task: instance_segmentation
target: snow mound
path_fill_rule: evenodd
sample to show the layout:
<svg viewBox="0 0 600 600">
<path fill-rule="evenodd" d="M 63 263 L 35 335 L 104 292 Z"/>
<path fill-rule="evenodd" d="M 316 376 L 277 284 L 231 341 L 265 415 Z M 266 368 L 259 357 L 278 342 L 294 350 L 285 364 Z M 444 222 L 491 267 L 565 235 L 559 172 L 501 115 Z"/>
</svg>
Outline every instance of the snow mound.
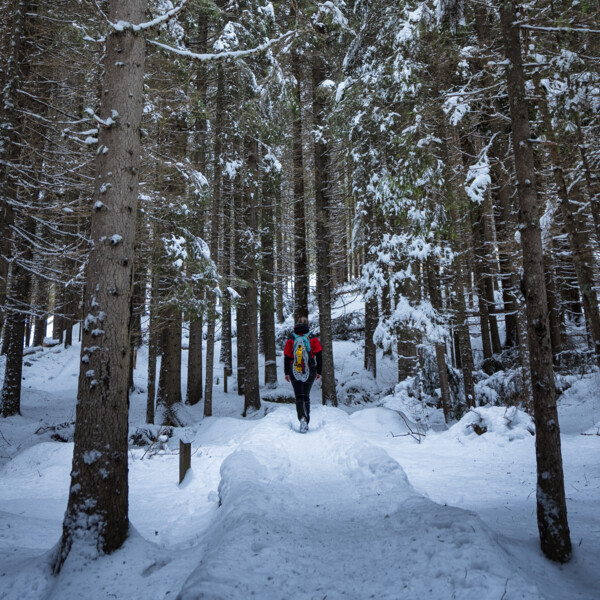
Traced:
<svg viewBox="0 0 600 600">
<path fill-rule="evenodd" d="M 380 401 L 380 405 L 389 409 L 397 411 L 405 415 L 413 422 L 419 425 L 420 429 L 430 429 L 442 431 L 446 429 L 443 409 L 432 406 L 431 403 L 418 398 L 415 392 L 418 389 L 419 385 L 415 378 L 408 378 L 395 385 L 393 393 L 383 397 Z"/>
<path fill-rule="evenodd" d="M 367 408 L 353 413 L 350 417 L 352 424 L 360 431 L 371 433 L 380 433 L 386 436 L 402 436 L 409 437 L 414 436 L 416 442 L 421 431 L 418 425 L 410 420 L 403 412 L 383 407 L 375 407 L 373 408 Z"/>
<path fill-rule="evenodd" d="M 494 437 L 500 441 L 511 441 L 530 438 L 535 432 L 535 427 L 532 418 L 526 413 L 514 407 L 496 407 L 492 406 L 473 408 L 463 416 L 459 422 L 450 428 L 446 435 L 457 438 L 475 438 L 479 436 Z"/>
<path fill-rule="evenodd" d="M 559 420 L 561 433 L 566 434 L 597 434 L 600 430 L 600 395 L 598 391 L 600 384 L 600 373 L 596 372 L 583 377 L 571 377 L 569 382 L 570 387 L 559 396 L 558 403 Z"/>
<path fill-rule="evenodd" d="M 94 560 L 86 560 L 82 556 L 72 552 L 58 577 L 53 581 L 50 593 L 43 597 L 49 600 L 72 600 L 110 598 L 134 600 L 144 600 L 148 598 L 148 589 L 152 589 L 152 597 L 159 598 L 169 597 L 169 589 L 173 578 L 181 577 L 180 570 L 182 565 L 189 564 L 189 557 L 181 552 L 170 551 L 144 539 L 134 527 L 130 526 L 128 537 L 120 551 L 107 555 L 103 555 Z M 148 587 L 139 586 L 140 579 Z M 24 598 L 27 596 L 15 596 L 15 598 Z M 32 594 L 31 598 L 40 597 Z"/>
<path fill-rule="evenodd" d="M 377 598 L 381 600 L 395 600 L 402 597 L 455 598 L 466 600 L 493 598 L 538 600 L 537 588 L 529 584 L 477 515 L 459 509 L 438 505 L 418 494 L 409 483 L 400 464 L 380 448 L 365 441 L 355 423 L 383 429 L 398 423 L 391 411 L 373 409 L 351 419 L 342 410 L 316 406 L 308 435 L 299 435 L 291 426 L 296 418 L 292 408 L 283 407 L 267 415 L 248 435 L 240 448 L 225 459 L 221 467 L 220 506 L 198 552 L 198 565 L 179 592 L 178 600 L 243 600 L 253 596 L 262 600 L 349 599 Z"/>
<path fill-rule="evenodd" d="M 69 472 L 65 467 L 71 463 L 73 451 L 73 443 L 68 444 L 56 442 L 42 442 L 23 451 L 0 469 L 0 479 L 4 482 L 0 489 L 0 502 L 17 499 L 21 502 L 36 502 L 27 498 L 33 493 L 44 497 L 49 502 L 58 499 L 61 504 L 61 518 L 64 511 L 62 502 L 66 503 L 70 479 Z"/>
</svg>

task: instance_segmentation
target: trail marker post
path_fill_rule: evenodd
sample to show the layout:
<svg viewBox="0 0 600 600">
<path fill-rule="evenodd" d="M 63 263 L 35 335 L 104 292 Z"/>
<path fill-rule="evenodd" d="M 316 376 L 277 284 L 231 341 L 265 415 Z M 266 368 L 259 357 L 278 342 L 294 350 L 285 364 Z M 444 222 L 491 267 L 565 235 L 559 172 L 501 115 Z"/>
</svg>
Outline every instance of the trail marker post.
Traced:
<svg viewBox="0 0 600 600">
<path fill-rule="evenodd" d="M 187 443 L 180 440 L 180 450 L 179 473 L 179 483 L 181 484 L 184 479 L 187 472 L 191 467 L 191 443 Z"/>
</svg>

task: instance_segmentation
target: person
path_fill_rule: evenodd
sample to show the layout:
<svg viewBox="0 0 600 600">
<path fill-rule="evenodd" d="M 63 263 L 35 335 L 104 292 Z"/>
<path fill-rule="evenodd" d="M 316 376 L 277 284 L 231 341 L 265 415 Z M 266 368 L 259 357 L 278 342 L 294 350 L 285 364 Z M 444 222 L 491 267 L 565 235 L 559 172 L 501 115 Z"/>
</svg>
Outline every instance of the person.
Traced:
<svg viewBox="0 0 600 600">
<path fill-rule="evenodd" d="M 284 349 L 284 370 L 285 380 L 292 383 L 294 391 L 296 402 L 297 415 L 300 422 L 300 431 L 305 433 L 308 429 L 308 424 L 310 420 L 310 391 L 314 381 L 321 378 L 322 366 L 322 348 L 318 337 L 310 332 L 309 323 L 307 317 L 301 317 L 294 327 L 294 332 L 290 335 L 286 341 Z M 309 375 L 305 382 L 299 379 L 294 375 L 294 358 L 293 354 L 294 342 L 297 336 L 308 336 L 310 344 L 310 352 L 308 364 L 309 368 Z"/>
</svg>

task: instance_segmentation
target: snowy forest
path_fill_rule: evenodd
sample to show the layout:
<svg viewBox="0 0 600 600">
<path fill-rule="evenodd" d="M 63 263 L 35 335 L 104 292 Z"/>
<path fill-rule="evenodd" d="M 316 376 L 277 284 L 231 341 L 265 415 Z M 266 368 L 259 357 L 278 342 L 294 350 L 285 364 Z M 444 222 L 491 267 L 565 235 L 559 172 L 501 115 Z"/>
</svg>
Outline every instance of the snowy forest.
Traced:
<svg viewBox="0 0 600 600">
<path fill-rule="evenodd" d="M 433 598 L 592 600 L 600 588 L 600 307 L 600 3 L 596 0 L 272 0 L 0 0 L 0 600 L 139 598 L 305 600 Z M 284 347 L 305 319 L 322 348 L 307 435 L 300 435 L 293 387 L 284 373 Z"/>
</svg>

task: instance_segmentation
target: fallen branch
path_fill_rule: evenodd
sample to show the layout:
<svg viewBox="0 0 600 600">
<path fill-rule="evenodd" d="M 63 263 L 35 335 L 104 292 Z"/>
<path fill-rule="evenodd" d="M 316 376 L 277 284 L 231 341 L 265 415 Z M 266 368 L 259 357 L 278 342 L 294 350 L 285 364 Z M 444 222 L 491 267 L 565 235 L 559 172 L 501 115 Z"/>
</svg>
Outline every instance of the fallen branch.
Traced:
<svg viewBox="0 0 600 600">
<path fill-rule="evenodd" d="M 139 460 L 143 460 L 147 453 L 153 448 L 163 435 L 167 435 L 170 429 L 170 427 L 166 426 L 162 426 L 159 430 L 156 436 L 156 437 L 148 447 L 144 453 Z"/>
<path fill-rule="evenodd" d="M 408 437 L 408 436 L 412 437 L 419 443 L 421 443 L 421 438 L 426 436 L 426 434 L 419 431 L 415 432 L 412 429 L 404 415 L 400 412 L 397 412 L 403 420 L 405 424 L 408 429 L 408 433 L 402 434 L 395 434 L 391 432 L 392 437 Z"/>
<path fill-rule="evenodd" d="M 69 427 L 75 425 L 75 421 L 69 421 L 62 423 L 53 425 L 41 426 L 33 433 L 38 434 L 42 434 L 48 431 L 53 431 L 55 432 Z"/>
</svg>

